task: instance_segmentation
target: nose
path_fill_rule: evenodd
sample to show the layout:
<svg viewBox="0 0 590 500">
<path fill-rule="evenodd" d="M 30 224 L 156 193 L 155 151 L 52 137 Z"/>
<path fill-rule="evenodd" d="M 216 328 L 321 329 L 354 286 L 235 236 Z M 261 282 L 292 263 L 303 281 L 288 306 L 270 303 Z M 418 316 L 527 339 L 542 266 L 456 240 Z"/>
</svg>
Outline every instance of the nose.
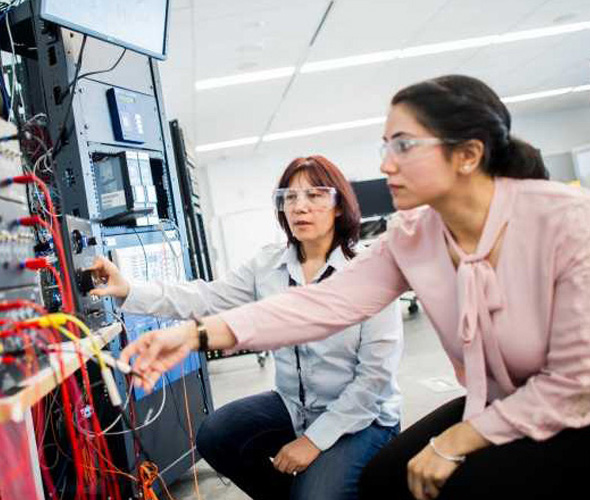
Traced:
<svg viewBox="0 0 590 500">
<path fill-rule="evenodd" d="M 388 153 L 384 157 L 381 163 L 380 170 L 383 174 L 390 175 L 399 173 L 399 167 L 397 161 L 393 155 Z"/>
<path fill-rule="evenodd" d="M 309 209 L 309 205 L 308 200 L 306 195 L 302 193 L 300 193 L 297 197 L 293 208 L 295 212 L 300 212 L 305 211 Z"/>
</svg>

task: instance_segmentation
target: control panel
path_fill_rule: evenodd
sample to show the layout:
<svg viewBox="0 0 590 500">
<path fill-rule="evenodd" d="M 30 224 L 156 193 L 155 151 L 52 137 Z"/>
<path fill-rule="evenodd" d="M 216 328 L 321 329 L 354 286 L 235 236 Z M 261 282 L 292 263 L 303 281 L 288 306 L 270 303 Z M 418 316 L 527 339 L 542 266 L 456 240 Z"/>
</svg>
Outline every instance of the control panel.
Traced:
<svg viewBox="0 0 590 500">
<path fill-rule="evenodd" d="M 110 226 L 126 226 L 131 225 L 138 226 L 153 225 L 159 223 L 158 212 L 158 198 L 152 173 L 150 157 L 146 152 L 128 150 L 122 153 L 113 155 L 103 154 L 94 154 L 93 162 L 102 225 Z"/>
<path fill-rule="evenodd" d="M 93 264 L 95 257 L 102 255 L 102 249 L 100 243 L 100 235 L 95 232 L 90 221 L 67 215 L 63 218 L 64 230 L 69 241 L 68 248 L 69 265 L 73 280 L 73 293 L 77 311 L 88 325 L 92 328 L 98 328 L 112 322 L 112 318 L 106 317 L 104 300 L 87 293 L 96 287 L 92 273 L 87 269 Z"/>
<path fill-rule="evenodd" d="M 144 143 L 145 139 L 144 120 L 139 107 L 136 94 L 119 88 L 110 88 L 107 92 L 107 97 L 112 120 L 113 130 L 116 140 L 123 142 L 140 143 Z"/>
</svg>

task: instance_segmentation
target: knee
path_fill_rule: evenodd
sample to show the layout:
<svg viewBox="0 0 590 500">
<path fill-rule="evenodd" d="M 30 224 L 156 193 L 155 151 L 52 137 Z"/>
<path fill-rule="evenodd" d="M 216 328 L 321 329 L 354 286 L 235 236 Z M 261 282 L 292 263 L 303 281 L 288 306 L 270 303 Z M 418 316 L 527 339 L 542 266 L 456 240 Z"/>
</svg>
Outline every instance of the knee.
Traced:
<svg viewBox="0 0 590 500">
<path fill-rule="evenodd" d="M 196 436 L 196 446 L 199 454 L 209 462 L 213 462 L 216 453 L 216 449 L 219 449 L 220 442 L 223 438 L 222 434 L 222 430 L 218 424 L 216 414 L 214 413 L 207 416 L 200 426 Z"/>
<path fill-rule="evenodd" d="M 407 496 L 407 485 L 405 467 L 401 466 L 394 461 L 378 460 L 374 459 L 363 468 L 358 484 L 359 500 L 373 500 L 376 498 L 380 498 L 384 491 L 390 491 L 395 494 L 395 498 L 403 499 L 412 497 L 411 495 Z"/>
</svg>

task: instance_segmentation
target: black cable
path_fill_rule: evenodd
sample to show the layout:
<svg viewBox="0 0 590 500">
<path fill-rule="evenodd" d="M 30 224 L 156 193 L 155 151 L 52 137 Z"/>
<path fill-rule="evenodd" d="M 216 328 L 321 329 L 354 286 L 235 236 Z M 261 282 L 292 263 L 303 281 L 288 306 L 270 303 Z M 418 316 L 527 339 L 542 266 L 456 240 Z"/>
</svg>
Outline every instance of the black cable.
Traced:
<svg viewBox="0 0 590 500">
<path fill-rule="evenodd" d="M 91 76 L 110 72 L 117 68 L 117 67 L 122 60 L 125 55 L 127 51 L 127 48 L 124 48 L 122 52 L 114 64 L 109 68 L 105 70 L 101 70 L 89 72 L 79 75 L 78 80 Z M 75 82 L 74 81 L 68 86 L 68 90 L 73 86 Z"/>
<path fill-rule="evenodd" d="M 128 50 L 125 47 L 113 65 L 107 69 L 89 72 L 81 74 L 79 73 L 82 65 L 82 59 L 87 40 L 87 35 L 84 36 L 78 59 L 76 66 L 76 72 L 73 80 L 66 89 L 66 96 L 68 92 L 71 94 L 67 110 L 64 117 L 63 124 L 60 130 L 57 141 L 53 151 L 53 159 L 55 159 L 60 152 L 63 146 L 63 142 L 67 139 L 66 129 L 67 125 L 67 121 L 71 112 L 77 83 L 83 78 L 91 76 L 110 72 L 117 68 Z"/>
<path fill-rule="evenodd" d="M 125 424 L 131 432 L 135 441 L 146 460 L 150 462 L 155 463 L 146 450 L 143 445 L 140 437 L 134 426 L 129 419 L 125 411 L 122 406 L 116 406 Z"/>
<path fill-rule="evenodd" d="M 75 74 L 72 83 L 73 87 L 71 90 L 67 109 L 64 116 L 62 125 L 58 134 L 56 143 L 53 150 L 53 159 L 55 159 L 61 150 L 64 142 L 67 138 L 66 135 L 67 123 L 72 109 L 77 83 L 79 79 L 80 69 L 81 69 L 83 56 L 87 41 L 87 35 L 84 35 L 77 61 Z M 69 90 L 70 86 L 66 89 Z"/>
</svg>

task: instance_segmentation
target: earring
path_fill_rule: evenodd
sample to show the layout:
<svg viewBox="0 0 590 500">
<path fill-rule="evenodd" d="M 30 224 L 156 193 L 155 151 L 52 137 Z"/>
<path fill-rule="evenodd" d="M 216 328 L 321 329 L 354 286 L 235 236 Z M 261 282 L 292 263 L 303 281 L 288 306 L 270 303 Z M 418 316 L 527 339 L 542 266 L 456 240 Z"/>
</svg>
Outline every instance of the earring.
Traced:
<svg viewBox="0 0 590 500">
<path fill-rule="evenodd" d="M 472 165 L 466 164 L 462 166 L 461 169 L 462 172 L 467 173 L 471 170 L 471 166 Z"/>
</svg>

